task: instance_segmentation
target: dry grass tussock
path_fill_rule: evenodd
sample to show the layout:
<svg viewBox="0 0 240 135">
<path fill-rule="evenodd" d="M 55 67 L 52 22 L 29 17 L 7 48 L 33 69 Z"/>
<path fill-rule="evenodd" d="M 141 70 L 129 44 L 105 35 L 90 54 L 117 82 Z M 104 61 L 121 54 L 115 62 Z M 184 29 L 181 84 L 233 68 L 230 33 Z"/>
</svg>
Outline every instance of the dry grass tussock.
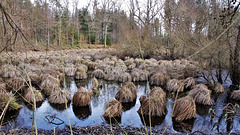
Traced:
<svg viewBox="0 0 240 135">
<path fill-rule="evenodd" d="M 157 73 L 153 75 L 150 79 L 150 84 L 152 85 L 163 86 L 164 85 L 169 81 L 170 77 L 169 78 L 168 74 L 162 73 Z"/>
<path fill-rule="evenodd" d="M 13 94 L 11 93 L 13 92 L 0 92 L 0 111 L 3 111 L 8 102 L 9 102 L 8 108 L 7 109 L 8 111 L 17 110 L 21 108 L 21 107 L 22 106 L 17 103 L 15 98 Z"/>
<path fill-rule="evenodd" d="M 49 96 L 52 92 L 61 89 L 59 88 L 60 86 L 60 80 L 50 75 L 44 75 L 42 78 L 42 82 L 40 86 L 40 87 L 43 91 L 45 95 Z"/>
<path fill-rule="evenodd" d="M 43 101 L 43 96 L 41 92 L 37 90 L 33 87 L 31 88 L 29 88 L 27 89 L 25 95 L 24 93 L 24 98 L 31 103 L 35 102 L 34 101 L 34 97 L 35 95 L 36 102 L 40 102 Z M 34 93 L 34 95 L 32 94 Z M 33 93 L 32 92 L 33 90 Z"/>
<path fill-rule="evenodd" d="M 83 106 L 81 107 L 89 105 L 91 101 L 91 92 L 87 91 L 84 87 L 80 87 L 78 91 L 74 94 L 73 99 L 73 105 L 78 106 Z"/>
<path fill-rule="evenodd" d="M 87 74 L 84 68 L 77 68 L 77 71 L 75 73 L 75 78 L 78 79 L 86 79 L 87 78 Z"/>
<path fill-rule="evenodd" d="M 2 70 L 1 75 L 3 78 L 13 78 L 17 76 L 20 76 L 20 72 L 13 67 L 15 66 L 6 64 L 2 66 L 1 69 Z"/>
<path fill-rule="evenodd" d="M 74 76 L 76 71 L 77 71 L 77 69 L 73 67 L 65 67 L 64 70 L 66 76 Z"/>
<path fill-rule="evenodd" d="M 216 93 L 220 93 L 224 92 L 224 88 L 223 87 L 219 82 L 214 82 L 216 83 L 210 83 L 209 85 L 211 90 L 212 90 Z"/>
<path fill-rule="evenodd" d="M 105 108 L 105 111 L 103 115 L 105 117 L 111 118 L 116 117 L 121 117 L 122 113 L 122 106 L 120 102 L 116 100 L 112 99 L 113 100 L 110 100 L 107 104 Z"/>
<path fill-rule="evenodd" d="M 177 92 L 175 91 L 183 92 L 184 90 L 184 83 L 183 82 L 176 79 L 172 79 L 168 81 L 167 84 L 167 90 L 170 91 L 174 91 Z"/>
<path fill-rule="evenodd" d="M 4 82 L 0 82 L 0 92 L 6 92 L 7 90 L 6 84 Z"/>
<path fill-rule="evenodd" d="M 91 89 L 93 90 L 97 90 L 99 86 L 98 80 L 94 77 L 93 79 L 92 77 L 92 84 Z"/>
<path fill-rule="evenodd" d="M 150 95 L 146 98 L 143 97 L 141 102 L 142 102 L 140 107 L 138 111 L 139 114 L 155 116 L 160 116 L 160 117 L 164 115 L 165 115 L 166 111 L 166 93 L 161 89 L 163 88 L 158 87 L 154 87 L 149 94 Z"/>
<path fill-rule="evenodd" d="M 52 92 L 50 96 L 49 95 L 48 100 L 50 103 L 57 104 L 64 104 L 66 101 L 67 103 L 71 101 L 71 95 L 69 91 L 63 90 L 58 90 L 53 92 Z"/>
<path fill-rule="evenodd" d="M 184 88 L 188 90 L 190 90 L 194 88 L 195 86 L 195 81 L 193 77 L 190 77 L 186 78 L 183 82 L 184 84 Z"/>
<path fill-rule="evenodd" d="M 149 72 L 144 70 L 141 70 L 136 68 L 134 69 L 133 69 L 131 73 L 132 79 L 132 81 L 136 82 L 139 81 L 146 81 L 147 80 L 149 76 Z"/>
<path fill-rule="evenodd" d="M 13 77 L 15 78 L 11 78 L 6 81 L 6 82 L 8 89 L 12 89 L 10 90 L 15 91 L 22 90 L 22 89 L 25 85 L 25 84 L 24 80 L 20 77 Z"/>
<path fill-rule="evenodd" d="M 125 82 L 118 92 L 117 93 L 115 97 L 117 100 L 123 103 L 133 102 L 136 98 L 137 96 L 137 89 L 135 85 L 131 82 Z"/>
<path fill-rule="evenodd" d="M 102 71 L 104 70 L 98 69 L 94 70 L 92 73 L 92 77 L 97 77 L 95 78 L 103 79 L 105 77 L 105 73 Z"/>
<path fill-rule="evenodd" d="M 236 100 L 240 100 L 240 90 L 234 90 L 231 94 L 230 98 Z"/>
<path fill-rule="evenodd" d="M 118 81 L 121 82 L 131 82 L 132 78 L 130 74 L 126 72 L 122 73 L 118 76 Z"/>
<path fill-rule="evenodd" d="M 197 103 L 205 105 L 212 105 L 213 103 L 212 99 L 211 98 L 211 92 L 207 87 L 206 85 L 202 84 L 198 85 L 197 85 L 189 92 L 188 96 L 192 97 L 195 101 Z"/>
<path fill-rule="evenodd" d="M 181 121 L 190 119 L 195 118 L 196 118 L 196 106 L 193 98 L 189 96 L 185 96 L 187 97 L 183 97 L 179 99 L 177 99 L 173 113 L 173 117 L 174 117 L 176 121 Z"/>
<path fill-rule="evenodd" d="M 31 81 L 31 84 L 36 84 L 36 85 L 40 83 L 41 79 L 40 76 L 35 73 L 32 72 L 28 73 L 28 75 L 30 80 L 28 80 L 28 78 L 25 79 L 28 81 Z"/>
</svg>

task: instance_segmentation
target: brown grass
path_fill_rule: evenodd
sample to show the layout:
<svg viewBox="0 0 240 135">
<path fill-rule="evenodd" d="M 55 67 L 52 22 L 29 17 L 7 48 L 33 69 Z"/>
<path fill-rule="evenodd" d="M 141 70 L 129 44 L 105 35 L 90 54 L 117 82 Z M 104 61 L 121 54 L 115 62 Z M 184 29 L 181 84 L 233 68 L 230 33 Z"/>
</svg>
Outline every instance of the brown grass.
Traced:
<svg viewBox="0 0 240 135">
<path fill-rule="evenodd" d="M 50 75 L 43 75 L 45 76 L 41 77 L 42 78 L 42 82 L 40 86 L 40 87 L 43 91 L 45 95 L 49 96 L 52 92 L 60 89 L 60 80 Z"/>
<path fill-rule="evenodd" d="M 240 90 L 234 90 L 231 94 L 230 98 L 236 100 L 240 100 Z"/>
<path fill-rule="evenodd" d="M 0 82 L 0 92 L 6 92 L 7 91 L 6 84 L 2 82 Z"/>
<path fill-rule="evenodd" d="M 105 117 L 111 118 L 114 117 L 121 117 L 122 113 L 122 106 L 120 102 L 116 100 L 112 99 L 113 100 L 110 100 L 107 104 L 105 108 L 105 111 L 103 115 Z"/>
<path fill-rule="evenodd" d="M 170 78 L 167 74 L 163 73 L 157 73 L 153 75 L 150 79 L 150 84 L 153 85 L 162 86 L 166 84 Z"/>
<path fill-rule="evenodd" d="M 224 92 L 224 88 L 223 87 L 219 82 L 214 82 L 216 83 L 210 83 L 209 85 L 211 90 L 212 90 L 216 93 L 220 93 Z"/>
<path fill-rule="evenodd" d="M 43 96 L 40 91 L 36 90 L 33 86 L 32 88 L 32 90 L 31 92 L 31 88 L 29 88 L 27 89 L 25 94 L 24 97 L 26 100 L 32 103 L 34 102 L 34 97 L 32 93 L 33 90 L 33 92 L 35 96 L 36 102 L 40 102 L 43 101 Z"/>
<path fill-rule="evenodd" d="M 135 85 L 131 82 L 125 82 L 118 92 L 117 93 L 115 97 L 117 100 L 123 103 L 132 102 L 136 99 L 137 95 L 137 89 Z"/>
<path fill-rule="evenodd" d="M 98 80 L 94 77 L 93 79 L 92 77 L 92 85 L 91 89 L 93 90 L 97 90 L 99 86 Z"/>
<path fill-rule="evenodd" d="M 121 73 L 118 78 L 118 81 L 121 82 L 131 82 L 132 78 L 130 74 L 126 72 L 122 73 Z"/>
<path fill-rule="evenodd" d="M 177 121 L 181 121 L 190 119 L 195 118 L 196 118 L 196 106 L 193 98 L 189 96 L 185 96 L 187 97 L 183 97 L 179 99 L 177 99 L 177 100 L 175 104 L 176 104 L 173 112 L 173 116 L 176 120 Z"/>
<path fill-rule="evenodd" d="M 190 90 L 194 88 L 195 86 L 195 81 L 193 77 L 190 77 L 186 78 L 183 82 L 184 84 L 184 88 L 188 90 Z"/>
<path fill-rule="evenodd" d="M 73 98 L 72 102 L 73 100 L 73 105 L 78 106 L 83 106 L 81 107 L 89 105 L 91 101 L 91 92 L 87 91 L 84 87 L 80 87 L 78 91 L 74 94 Z"/>
<path fill-rule="evenodd" d="M 78 79 L 86 79 L 87 78 L 87 74 L 84 68 L 77 68 L 77 71 L 75 73 L 75 78 Z"/>
<path fill-rule="evenodd" d="M 207 86 L 203 84 L 199 84 L 201 85 L 196 85 L 194 89 L 193 89 L 189 92 L 188 96 L 192 97 L 196 102 L 197 103 L 205 105 L 212 105 L 213 103 L 213 102 L 211 98 L 211 91 L 207 89 Z"/>
<path fill-rule="evenodd" d="M 0 111 L 4 111 L 3 110 L 9 101 L 9 104 L 7 109 L 8 111 L 17 110 L 21 108 L 21 107 L 22 106 L 17 103 L 15 98 L 13 94 L 11 93 L 13 92 L 0 92 Z"/>
<path fill-rule="evenodd" d="M 65 102 L 67 102 L 67 103 L 71 101 L 71 95 L 69 91 L 65 90 L 59 90 L 52 92 L 50 96 L 48 97 L 48 101 L 53 104 L 65 104 Z M 65 100 L 66 98 L 66 101 Z"/>
<path fill-rule="evenodd" d="M 74 76 L 77 69 L 73 67 L 65 67 L 64 70 L 66 76 Z"/>
<path fill-rule="evenodd" d="M 184 90 L 184 83 L 183 82 L 176 79 L 172 79 L 168 81 L 167 84 L 167 90 L 170 91 L 174 91 L 177 92 L 175 91 L 183 92 Z"/>
<path fill-rule="evenodd" d="M 103 79 L 105 76 L 105 72 L 104 74 L 103 70 L 97 69 L 92 72 L 92 77 L 97 77 L 95 78 Z"/>
<path fill-rule="evenodd" d="M 160 117 L 164 115 L 165 115 L 166 111 L 166 93 L 161 89 L 163 88 L 158 87 L 154 87 L 149 94 L 149 96 L 141 101 L 142 103 L 138 111 L 139 114 L 143 113 L 143 115 L 148 115 L 150 114 L 152 116 L 160 116 Z"/>
<path fill-rule="evenodd" d="M 28 75 L 31 81 L 31 84 L 35 84 L 35 85 L 39 84 L 41 80 L 40 76 L 35 73 L 31 73 L 33 72 L 29 73 L 28 74 Z M 28 79 L 25 80 L 30 81 Z"/>
<path fill-rule="evenodd" d="M 25 83 L 23 79 L 20 77 L 13 77 L 15 78 L 11 78 L 6 81 L 6 82 L 8 89 L 11 89 L 13 91 L 23 90 L 21 89 L 23 88 Z"/>
</svg>

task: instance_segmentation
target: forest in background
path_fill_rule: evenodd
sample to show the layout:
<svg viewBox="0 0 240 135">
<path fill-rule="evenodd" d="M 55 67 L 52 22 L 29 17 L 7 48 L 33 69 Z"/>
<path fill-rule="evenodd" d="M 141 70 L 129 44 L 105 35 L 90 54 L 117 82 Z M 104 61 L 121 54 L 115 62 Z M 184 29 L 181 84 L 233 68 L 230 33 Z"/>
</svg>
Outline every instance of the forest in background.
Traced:
<svg viewBox="0 0 240 135">
<path fill-rule="evenodd" d="M 43 46 L 47 48 L 53 46 L 65 47 L 63 46 L 77 47 L 83 44 L 92 44 L 96 45 L 103 44 L 106 46 L 110 45 L 118 50 L 117 52 L 122 56 L 145 57 L 159 56 L 172 59 L 177 58 L 189 58 L 200 61 L 203 68 L 209 70 L 216 69 L 214 72 L 219 82 L 223 82 L 222 72 L 227 69 L 232 81 L 234 85 L 238 85 L 240 81 L 239 73 L 240 73 L 239 65 L 240 61 L 239 55 L 240 39 L 240 25 L 239 12 L 240 2 L 237 0 L 165 0 L 147 0 L 143 1 L 137 0 L 128 0 L 124 3 L 120 3 L 116 0 L 90 0 L 87 6 L 82 8 L 78 7 L 79 0 L 73 0 L 73 8 L 68 0 L 35 0 L 33 4 L 30 0 L 2 0 L 0 4 L 0 46 L 1 52 L 7 50 L 13 50 L 16 45 L 26 45 Z M 121 4 L 125 4 L 127 8 L 123 8 Z"/>
</svg>

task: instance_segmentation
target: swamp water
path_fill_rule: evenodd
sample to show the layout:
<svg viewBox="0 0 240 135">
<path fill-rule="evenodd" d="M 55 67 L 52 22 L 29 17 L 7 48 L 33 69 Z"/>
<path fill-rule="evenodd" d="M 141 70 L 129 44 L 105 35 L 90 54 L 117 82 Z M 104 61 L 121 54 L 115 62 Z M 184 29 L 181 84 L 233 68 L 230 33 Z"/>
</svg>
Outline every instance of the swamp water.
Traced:
<svg viewBox="0 0 240 135">
<path fill-rule="evenodd" d="M 178 123 L 171 119 L 172 109 L 174 105 L 174 98 L 168 97 L 172 94 L 167 93 L 167 99 L 166 103 L 167 113 L 165 117 L 163 118 L 156 117 L 151 119 L 152 121 L 152 127 L 159 130 L 167 127 L 168 130 L 174 133 L 183 132 L 203 132 L 209 134 L 233 132 L 234 133 L 240 133 L 240 108 L 235 107 L 235 102 L 230 101 L 227 97 L 227 86 L 229 86 L 229 82 L 224 84 L 223 85 L 225 88 L 225 92 L 217 96 L 213 96 L 214 104 L 213 106 L 209 106 L 197 105 L 197 118 L 191 121 L 187 121 L 183 123 Z M 76 126 L 106 125 L 110 123 L 103 118 L 104 109 L 108 101 L 115 98 L 115 96 L 119 89 L 121 85 L 120 83 L 101 80 L 99 80 L 103 85 L 99 90 L 98 96 L 92 96 L 92 98 L 90 107 L 81 108 L 81 107 L 76 108 L 70 103 L 66 111 L 65 106 L 57 106 L 50 104 L 46 97 L 45 101 L 38 105 L 37 112 L 37 128 L 51 130 L 55 127 L 56 128 L 62 128 L 69 124 L 67 114 L 68 113 L 71 125 Z M 123 108 L 121 120 L 118 124 L 122 127 L 144 127 L 145 123 L 149 125 L 148 119 L 143 120 L 137 112 L 140 106 L 140 102 L 139 99 L 141 95 L 147 95 L 149 86 L 145 83 L 134 83 L 137 88 L 137 97 L 136 101 L 132 104 L 123 106 Z M 4 122 L 3 129 L 22 128 L 32 128 L 32 122 L 33 116 L 32 109 L 26 103 L 22 102 L 22 108 L 17 113 L 13 114 L 6 114 Z M 72 97 L 77 90 L 80 86 L 84 86 L 85 88 L 90 89 L 91 85 L 91 78 L 89 77 L 85 80 L 75 80 L 71 78 L 66 78 L 66 90 L 70 91 Z M 235 108 L 235 114 L 232 115 L 232 112 L 229 110 L 228 116 L 231 115 L 227 121 L 226 112 L 224 108 L 228 103 L 230 107 Z M 204 82 L 204 80 L 200 78 L 196 79 L 196 81 Z"/>
</svg>

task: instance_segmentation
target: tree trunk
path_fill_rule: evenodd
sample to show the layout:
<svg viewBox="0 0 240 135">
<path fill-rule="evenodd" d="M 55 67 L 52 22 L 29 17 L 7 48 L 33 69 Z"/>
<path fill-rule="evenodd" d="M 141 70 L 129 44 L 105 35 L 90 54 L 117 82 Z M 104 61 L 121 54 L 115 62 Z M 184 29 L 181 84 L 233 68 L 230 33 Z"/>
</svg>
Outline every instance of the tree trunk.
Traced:
<svg viewBox="0 0 240 135">
<path fill-rule="evenodd" d="M 239 59 L 240 47 L 239 49 L 240 45 L 240 24 L 238 27 L 238 32 L 236 44 L 235 49 L 234 47 L 233 62 L 231 64 L 231 71 L 230 71 L 231 73 L 232 85 L 237 86 L 239 86 L 240 77 L 239 74 Z"/>
<path fill-rule="evenodd" d="M 107 24 L 106 22 L 105 33 L 104 44 L 104 48 L 106 48 L 106 44 L 107 34 Z"/>
</svg>

